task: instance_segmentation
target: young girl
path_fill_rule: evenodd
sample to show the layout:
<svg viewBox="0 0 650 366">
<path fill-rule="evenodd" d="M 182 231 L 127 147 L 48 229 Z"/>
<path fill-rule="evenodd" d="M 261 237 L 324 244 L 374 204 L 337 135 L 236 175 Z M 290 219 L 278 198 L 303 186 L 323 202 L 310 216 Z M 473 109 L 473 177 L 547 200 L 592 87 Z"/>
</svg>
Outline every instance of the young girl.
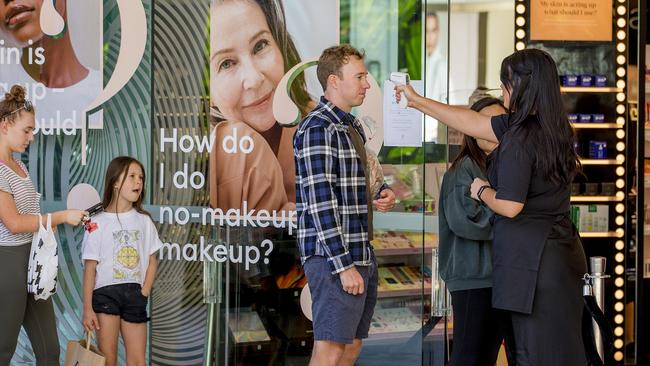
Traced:
<svg viewBox="0 0 650 366">
<path fill-rule="evenodd" d="M 489 208 L 470 197 L 470 187 L 475 177 L 485 179 L 489 153 L 496 147 L 495 143 L 465 135 L 461 150 L 444 176 L 441 190 L 439 208 L 439 251 L 440 275 L 445 281 L 451 293 L 455 326 L 454 341 L 449 366 L 495 365 L 499 349 L 504 338 L 511 339 L 508 329 L 509 320 L 506 313 L 492 308 L 491 304 L 492 290 L 492 272 L 491 253 L 492 225 L 490 221 L 494 213 Z M 480 88 L 470 100 L 474 99 L 471 109 L 484 115 L 495 116 L 506 112 L 500 100 L 484 94 L 482 98 L 476 100 L 480 95 Z"/>
<path fill-rule="evenodd" d="M 34 110 L 31 103 L 25 99 L 25 89 L 15 84 L 0 103 L 0 295 L 6 300 L 0 302 L 0 365 L 8 365 L 13 356 L 21 326 L 24 326 L 32 345 L 37 365 L 59 365 L 59 347 L 52 298 L 37 301 L 27 293 L 27 268 L 33 234 L 39 229 L 40 196 L 31 182 L 27 169 L 23 163 L 13 157 L 14 154 L 24 153 L 34 137 L 33 132 L 35 127 Z M 66 224 L 78 225 L 87 212 L 76 210 L 67 210 L 52 213 L 52 225 Z M 45 224 L 45 214 L 42 218 L 42 224 Z"/>
<path fill-rule="evenodd" d="M 127 365 L 132 366 L 145 365 L 147 306 L 148 299 L 154 280 L 157 267 L 156 252 L 163 246 L 150 216 L 141 206 L 144 195 L 144 170 L 141 163 L 130 157 L 119 157 L 112 160 L 107 169 L 102 203 L 104 212 L 94 217 L 93 222 L 97 225 L 95 230 L 86 233 L 83 243 L 84 276 L 83 295 L 83 325 L 87 331 L 97 330 L 99 350 L 106 356 L 106 366 L 116 366 L 117 358 L 118 334 L 122 334 L 126 350 Z"/>
</svg>

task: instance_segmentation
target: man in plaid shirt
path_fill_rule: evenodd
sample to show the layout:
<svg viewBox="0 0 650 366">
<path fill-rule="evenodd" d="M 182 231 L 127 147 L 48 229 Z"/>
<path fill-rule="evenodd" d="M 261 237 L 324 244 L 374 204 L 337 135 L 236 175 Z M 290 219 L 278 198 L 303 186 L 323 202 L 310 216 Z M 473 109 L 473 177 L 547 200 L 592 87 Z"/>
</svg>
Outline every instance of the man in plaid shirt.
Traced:
<svg viewBox="0 0 650 366">
<path fill-rule="evenodd" d="M 360 123 L 350 112 L 353 107 L 361 105 L 369 86 L 363 53 L 348 45 L 341 45 L 326 49 L 318 60 L 317 75 L 325 94 L 318 105 L 301 123 L 294 137 L 294 150 L 296 158 L 296 171 L 299 250 L 311 292 L 314 333 L 314 344 L 311 365 L 353 365 L 361 349 L 361 340 L 367 336 L 377 297 L 377 265 L 369 240 L 372 209 L 371 202 L 381 211 L 388 211 L 394 206 L 395 194 L 384 184 L 374 201 L 369 188 L 364 133 Z"/>
</svg>

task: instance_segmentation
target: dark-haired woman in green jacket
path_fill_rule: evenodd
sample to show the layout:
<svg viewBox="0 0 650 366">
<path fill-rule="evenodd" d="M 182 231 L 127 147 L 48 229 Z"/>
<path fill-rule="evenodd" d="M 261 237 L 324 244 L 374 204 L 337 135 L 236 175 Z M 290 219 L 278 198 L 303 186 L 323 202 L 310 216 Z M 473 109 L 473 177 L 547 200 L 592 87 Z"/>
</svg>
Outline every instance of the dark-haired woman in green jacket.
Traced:
<svg viewBox="0 0 650 366">
<path fill-rule="evenodd" d="M 494 212 L 470 196 L 470 187 L 475 177 L 485 179 L 489 153 L 495 148 L 496 144 L 465 135 L 461 150 L 443 179 L 439 208 L 439 271 L 451 293 L 454 319 L 454 334 L 450 366 L 494 365 L 502 342 L 508 332 L 509 324 L 506 313 L 491 307 L 492 286 L 491 244 L 492 234 L 491 218 Z M 491 116 L 499 115 L 506 112 L 499 99 L 484 96 L 470 106 L 475 111 Z"/>
</svg>

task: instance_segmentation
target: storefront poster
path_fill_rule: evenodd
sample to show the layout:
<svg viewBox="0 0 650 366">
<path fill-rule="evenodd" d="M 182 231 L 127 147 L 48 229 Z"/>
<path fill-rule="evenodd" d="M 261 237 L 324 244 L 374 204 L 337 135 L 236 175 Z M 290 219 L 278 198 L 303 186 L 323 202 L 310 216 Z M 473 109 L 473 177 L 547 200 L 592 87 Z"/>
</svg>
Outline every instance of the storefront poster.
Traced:
<svg viewBox="0 0 650 366">
<path fill-rule="evenodd" d="M 612 41 L 612 0 L 531 0 L 530 5 L 530 40 L 580 41 Z"/>
<path fill-rule="evenodd" d="M 211 135 L 214 140 L 210 156 L 210 206 L 220 209 L 243 208 L 273 212 L 295 212 L 295 171 L 292 139 L 296 126 L 281 126 L 273 115 L 273 100 L 276 93 L 287 93 L 277 89 L 278 83 L 291 68 L 302 61 L 318 58 L 323 49 L 339 43 L 339 1 L 293 0 L 262 2 L 227 2 L 214 0 L 211 5 L 210 67 Z M 303 115 L 315 107 L 322 91 L 311 69 L 312 77 L 301 75 L 290 86 L 290 97 Z M 241 23 L 243 18 L 248 19 L 244 28 Z"/>
<path fill-rule="evenodd" d="M 21 3 L 17 2 L 0 2 L 0 18 L 4 20 L 0 26 L 0 92 L 5 93 L 16 83 L 26 88 L 29 99 L 34 103 L 36 111 L 36 133 L 74 135 L 86 123 L 86 111 L 102 90 L 102 5 L 101 1 L 67 0 L 52 1 L 32 0 Z M 102 112 L 90 115 L 88 128 L 102 128 Z"/>
</svg>

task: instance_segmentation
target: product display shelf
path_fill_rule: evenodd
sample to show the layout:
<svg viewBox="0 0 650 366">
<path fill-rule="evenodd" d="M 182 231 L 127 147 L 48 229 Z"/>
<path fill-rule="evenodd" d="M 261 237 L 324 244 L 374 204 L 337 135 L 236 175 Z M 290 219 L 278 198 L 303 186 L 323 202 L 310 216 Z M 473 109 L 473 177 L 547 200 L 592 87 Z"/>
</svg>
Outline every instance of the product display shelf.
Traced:
<svg viewBox="0 0 650 366">
<path fill-rule="evenodd" d="M 573 202 L 621 202 L 623 199 L 623 197 L 611 196 L 586 196 L 582 195 L 584 196 L 571 196 L 570 201 Z"/>
<path fill-rule="evenodd" d="M 363 341 L 365 345 L 369 341 L 375 344 L 385 340 L 390 341 L 391 345 L 397 339 L 402 339 L 407 340 L 414 336 L 417 330 L 411 331 L 404 331 L 383 333 L 379 333 L 369 334 L 367 339 Z"/>
<path fill-rule="evenodd" d="M 615 159 L 589 159 L 581 158 L 579 159 L 582 165 L 617 165 L 622 163 Z"/>
<path fill-rule="evenodd" d="M 390 212 L 386 213 L 374 212 L 373 226 L 377 232 L 386 231 L 393 231 L 399 233 L 422 233 L 424 230 L 424 234 L 409 235 L 410 243 L 408 246 L 398 247 L 383 247 L 377 243 L 381 235 L 375 234 L 375 239 L 373 242 L 375 255 L 378 257 L 401 256 L 406 255 L 421 255 L 424 253 L 430 253 L 432 248 L 437 247 L 437 236 L 432 237 L 432 233 L 437 233 L 437 229 L 438 217 L 433 215 L 424 215 L 424 220 L 422 213 Z"/>
<path fill-rule="evenodd" d="M 428 286 L 423 289 L 422 288 L 395 290 L 382 290 L 378 291 L 378 298 L 387 298 L 406 297 L 422 296 L 421 295 L 427 296 L 431 295 L 431 288 L 432 287 Z"/>
<path fill-rule="evenodd" d="M 379 249 L 375 248 L 374 250 L 375 256 L 380 257 L 392 256 L 405 255 L 422 255 L 424 251 L 424 253 L 429 253 L 435 246 L 426 246 L 423 248 L 410 248 L 412 247 L 404 248 L 395 248 Z"/>
<path fill-rule="evenodd" d="M 384 341 L 390 341 L 390 344 L 394 344 L 394 340 L 402 339 L 405 341 L 410 339 L 415 336 L 421 336 L 418 334 L 419 328 L 418 330 L 404 331 L 385 333 L 379 333 L 369 334 L 368 338 L 364 340 L 364 345 L 377 345 Z M 427 335 L 426 339 L 438 339 L 444 337 L 444 330 L 440 323 Z M 449 328 L 447 333 L 450 338 L 453 334 L 453 328 Z"/>
<path fill-rule="evenodd" d="M 571 123 L 571 126 L 576 129 L 609 129 L 622 128 L 625 126 L 614 123 L 596 123 L 598 122 L 590 123 L 581 123 L 577 122 L 575 123 Z"/>
<path fill-rule="evenodd" d="M 441 341 L 445 333 L 445 324 L 449 325 L 446 334 L 451 334 L 453 327 L 453 321 L 444 322 L 439 320 L 434 324 L 427 323 L 432 320 L 428 315 L 422 316 L 423 308 L 419 305 L 396 302 L 384 307 L 380 305 L 375 310 L 371 323 L 368 339 L 364 341 L 364 346 L 371 345 L 377 346 L 395 344 L 402 344 L 411 343 L 409 340 L 425 337 L 428 341 Z M 421 332 L 426 328 L 426 334 Z"/>
<path fill-rule="evenodd" d="M 383 260 L 379 263 L 380 277 L 380 283 L 385 282 L 382 272 L 385 268 L 388 274 L 390 268 L 399 273 L 390 281 L 394 281 L 391 286 L 404 288 L 380 288 L 378 292 L 378 298 L 416 297 L 423 295 L 422 270 L 419 264 L 415 266 L 415 271 L 402 271 L 397 268 L 408 269 L 400 265 L 390 264 L 396 262 L 403 263 L 411 261 L 418 256 L 430 256 L 432 249 L 438 245 L 437 230 L 438 217 L 433 215 L 424 215 L 420 212 L 393 212 L 383 213 L 375 212 L 373 222 L 375 230 L 375 236 L 373 243 L 375 255 Z M 425 281 L 424 288 L 424 294 L 431 294 L 431 285 Z M 386 241 L 393 239 L 390 243 Z"/>
<path fill-rule="evenodd" d="M 438 216 L 432 215 L 424 215 L 420 212 L 389 212 L 383 213 L 375 211 L 373 217 L 373 225 L 375 229 L 382 230 L 391 230 L 408 231 L 423 232 L 421 231 L 436 233 L 438 232 Z"/>
<path fill-rule="evenodd" d="M 378 276 L 379 286 L 377 295 L 378 300 L 371 324 L 369 338 L 363 342 L 366 347 L 381 347 L 407 341 L 416 335 L 427 318 L 422 312 L 426 312 L 421 305 L 413 307 L 407 305 L 430 299 L 432 293 L 430 261 L 432 250 L 438 246 L 438 217 L 434 215 L 425 215 L 421 212 L 390 212 L 386 213 L 374 212 L 373 223 L 375 234 L 372 242 L 378 263 Z M 441 339 L 439 330 L 436 338 Z M 434 337 L 433 332 L 427 338 Z M 426 263 L 421 263 L 424 257 Z"/>
<path fill-rule="evenodd" d="M 607 231 L 609 232 L 580 232 L 580 236 L 583 238 L 615 238 L 623 236 L 621 235 L 616 232 L 612 231 Z"/>
<path fill-rule="evenodd" d="M 575 86 L 577 87 L 561 87 L 561 92 L 566 93 L 614 93 L 623 92 L 624 90 L 620 88 L 612 87 L 581 87 Z"/>
</svg>

